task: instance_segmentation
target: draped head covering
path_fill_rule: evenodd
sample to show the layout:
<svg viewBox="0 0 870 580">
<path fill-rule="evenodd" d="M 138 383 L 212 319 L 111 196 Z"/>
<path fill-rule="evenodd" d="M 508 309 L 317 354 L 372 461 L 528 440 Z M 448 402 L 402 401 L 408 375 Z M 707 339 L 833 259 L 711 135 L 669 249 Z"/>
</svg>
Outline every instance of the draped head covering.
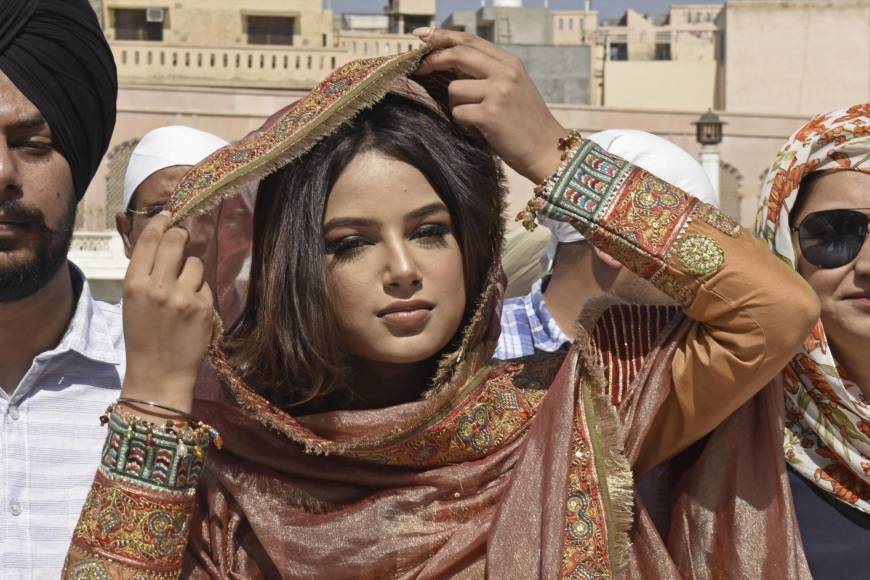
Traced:
<svg viewBox="0 0 870 580">
<path fill-rule="evenodd" d="M 108 147 L 115 124 L 117 91 L 116 70 L 112 54 L 99 25 L 95 12 L 86 0 L 3 0 L 0 4 L 0 69 L 31 103 L 39 109 L 49 126 L 59 150 L 70 165 L 76 197 L 82 198 Z"/>
<path fill-rule="evenodd" d="M 820 488 L 860 511 L 870 514 L 870 406 L 856 384 L 846 378 L 829 348 L 821 320 L 800 351 L 784 371 L 786 424 L 784 449 L 787 461 L 797 472 Z M 755 234 L 766 241 L 777 256 L 797 268 L 796 253 L 790 229 L 789 214 L 796 202 L 802 180 L 815 171 L 850 170 L 870 173 L 870 102 L 817 116 L 793 134 L 777 155 L 764 182 Z"/>
<path fill-rule="evenodd" d="M 629 129 L 610 129 L 589 135 L 588 139 L 594 142 L 604 149 L 634 164 L 705 202 L 718 208 L 719 204 L 714 188 L 700 164 L 684 150 L 670 141 L 645 131 Z M 547 271 L 551 266 L 559 243 L 580 241 L 585 239 L 571 224 L 542 218 L 541 223 L 545 225 L 552 233 L 546 253 L 546 263 L 541 263 Z"/>
</svg>

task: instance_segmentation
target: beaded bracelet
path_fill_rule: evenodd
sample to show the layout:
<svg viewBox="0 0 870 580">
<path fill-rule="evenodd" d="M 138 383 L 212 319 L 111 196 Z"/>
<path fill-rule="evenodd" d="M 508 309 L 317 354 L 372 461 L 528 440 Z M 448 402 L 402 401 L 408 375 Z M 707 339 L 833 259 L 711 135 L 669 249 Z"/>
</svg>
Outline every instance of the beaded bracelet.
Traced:
<svg viewBox="0 0 870 580">
<path fill-rule="evenodd" d="M 135 481 L 136 483 L 163 491 L 177 491 L 192 493 L 195 489 L 202 471 L 204 459 L 209 446 L 213 442 L 219 450 L 222 446 L 221 437 L 215 429 L 201 422 L 185 421 L 168 421 L 161 425 L 141 419 L 130 413 L 123 413 L 113 402 L 100 419 L 101 423 L 108 426 L 109 434 L 102 455 L 102 467 L 109 475 Z"/>
<path fill-rule="evenodd" d="M 565 137 L 558 138 L 557 149 L 561 152 L 561 162 L 559 168 L 554 173 L 534 187 L 535 196 L 529 201 L 524 209 L 516 216 L 515 221 L 522 222 L 523 227 L 530 232 L 535 230 L 537 226 L 537 216 L 554 185 L 558 182 L 571 159 L 582 143 L 582 132 L 572 128 Z"/>
</svg>

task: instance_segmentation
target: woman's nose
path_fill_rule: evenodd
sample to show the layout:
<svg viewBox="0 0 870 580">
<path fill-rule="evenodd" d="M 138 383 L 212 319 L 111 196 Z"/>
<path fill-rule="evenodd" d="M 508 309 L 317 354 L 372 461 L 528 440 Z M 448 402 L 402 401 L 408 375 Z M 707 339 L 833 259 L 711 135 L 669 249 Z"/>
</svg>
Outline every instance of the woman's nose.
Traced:
<svg viewBox="0 0 870 580">
<path fill-rule="evenodd" d="M 421 275 L 417 262 L 410 246 L 404 241 L 390 244 L 388 244 L 387 253 L 388 257 L 385 272 L 385 286 L 394 288 L 405 289 L 417 288 L 421 283 Z"/>
</svg>

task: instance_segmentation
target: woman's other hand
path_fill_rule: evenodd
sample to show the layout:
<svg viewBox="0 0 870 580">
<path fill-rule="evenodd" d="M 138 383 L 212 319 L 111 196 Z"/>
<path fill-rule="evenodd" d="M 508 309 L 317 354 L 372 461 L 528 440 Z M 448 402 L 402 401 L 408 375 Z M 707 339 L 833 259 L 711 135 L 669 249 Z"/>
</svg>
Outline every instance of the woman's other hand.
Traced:
<svg viewBox="0 0 870 580">
<path fill-rule="evenodd" d="M 423 61 L 416 74 L 424 75 L 437 71 L 453 71 L 459 73 L 460 79 L 451 82 L 448 89 L 449 102 L 454 120 L 462 125 L 475 127 L 481 132 L 498 155 L 517 172 L 534 182 L 538 183 L 550 176 L 560 165 L 560 153 L 557 147 L 559 139 L 568 133 L 553 116 L 533 82 L 529 77 L 520 59 L 476 36 L 461 32 L 423 28 L 414 32 L 434 50 Z"/>
<path fill-rule="evenodd" d="M 203 281 L 203 263 L 196 257 L 185 257 L 185 247 L 189 239 L 189 233 L 183 228 L 171 227 L 169 214 L 164 212 L 150 220 L 134 247 L 124 284 L 123 314 L 127 359 L 127 369 L 122 395 L 151 401 L 189 413 L 192 404 L 193 390 L 199 368 L 208 348 L 212 332 L 213 297 L 208 285 Z"/>
</svg>

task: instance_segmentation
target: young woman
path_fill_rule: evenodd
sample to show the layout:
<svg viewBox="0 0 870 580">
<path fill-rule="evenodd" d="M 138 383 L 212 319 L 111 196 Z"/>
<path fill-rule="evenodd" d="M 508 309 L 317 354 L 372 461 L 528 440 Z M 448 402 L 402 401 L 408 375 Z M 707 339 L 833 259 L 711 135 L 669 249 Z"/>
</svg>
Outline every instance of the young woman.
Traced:
<svg viewBox="0 0 870 580">
<path fill-rule="evenodd" d="M 199 577 L 278 578 L 609 577 L 626 559 L 631 510 L 631 467 L 641 473 L 701 437 L 769 381 L 793 353 L 818 316 L 817 302 L 807 285 L 730 220 L 699 201 L 558 126 L 516 58 L 473 36 L 439 31 L 427 36 L 431 52 L 425 52 L 358 61 L 341 68 L 303 100 L 272 117 L 261 130 L 206 160 L 184 179 L 171 203 L 176 220 L 270 172 L 258 192 L 249 297 L 239 319 L 211 351 L 224 385 L 194 395 L 192 386 L 212 332 L 209 293 L 196 260 L 182 261 L 186 234 L 166 216 L 157 217 L 139 239 L 125 285 L 125 325 L 129 360 L 122 400 L 106 414 L 110 438 L 74 537 L 66 570 L 68 577 Z M 510 363 L 493 362 L 500 300 L 501 176 L 494 153 L 542 187 L 524 217 L 530 226 L 537 212 L 574 223 L 590 240 L 677 300 L 691 319 L 684 323 L 662 310 L 655 332 L 617 342 L 635 352 L 628 372 L 609 345 L 589 337 L 568 353 Z M 656 397 L 617 396 L 620 373 L 637 378 L 638 392 Z M 205 453 L 216 432 L 186 415 L 191 411 L 221 432 L 224 447 Z M 443 108 L 402 80 L 412 71 Z M 463 78 L 445 85 L 442 71 L 459 70 Z M 787 323 L 798 337 L 779 330 Z"/>
<path fill-rule="evenodd" d="M 821 300 L 821 320 L 775 382 L 714 432 L 683 480 L 670 534 L 670 549 L 683 577 L 704 577 L 710 569 L 725 577 L 805 578 L 827 579 L 864 576 L 870 540 L 870 358 L 870 245 L 867 240 L 870 199 L 870 104 L 862 104 L 817 116 L 793 134 L 774 161 L 765 181 L 756 233 L 767 242 L 773 253 L 803 276 Z M 711 479 L 721 482 L 721 488 L 709 488 Z M 734 538 L 730 544 L 719 541 L 723 537 Z"/>
</svg>

